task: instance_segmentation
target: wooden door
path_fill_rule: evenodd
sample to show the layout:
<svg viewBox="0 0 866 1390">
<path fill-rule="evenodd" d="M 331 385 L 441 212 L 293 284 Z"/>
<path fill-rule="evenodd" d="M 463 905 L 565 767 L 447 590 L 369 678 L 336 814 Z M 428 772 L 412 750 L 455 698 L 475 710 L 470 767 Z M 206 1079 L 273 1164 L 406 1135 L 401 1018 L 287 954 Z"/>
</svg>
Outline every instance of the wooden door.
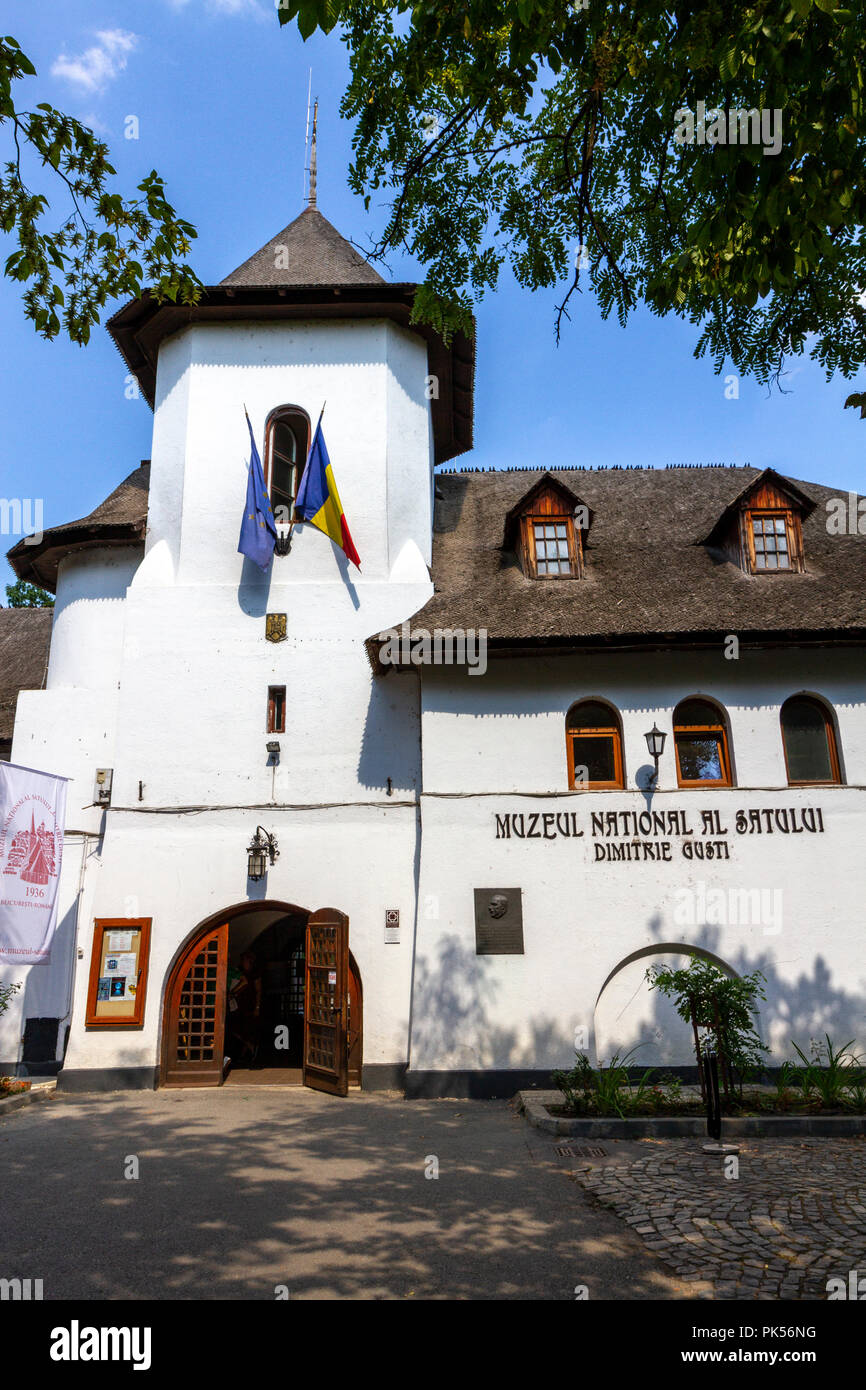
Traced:
<svg viewBox="0 0 866 1390">
<path fill-rule="evenodd" d="M 228 931 L 227 922 L 196 939 L 175 968 L 167 995 L 166 1034 L 163 1068 L 163 1085 L 221 1085 L 223 1077 Z"/>
<path fill-rule="evenodd" d="M 303 1083 L 312 1088 L 345 1097 L 348 1089 L 348 917 L 335 909 L 322 909 L 309 915 L 306 928 L 305 1007 L 303 1065 Z"/>
</svg>

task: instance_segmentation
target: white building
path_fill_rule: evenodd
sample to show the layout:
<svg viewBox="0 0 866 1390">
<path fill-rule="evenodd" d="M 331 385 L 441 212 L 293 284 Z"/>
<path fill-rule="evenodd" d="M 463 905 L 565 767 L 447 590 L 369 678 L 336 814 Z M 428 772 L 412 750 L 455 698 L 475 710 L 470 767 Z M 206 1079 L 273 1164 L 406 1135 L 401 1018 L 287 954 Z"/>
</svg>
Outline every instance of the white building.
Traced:
<svg viewBox="0 0 866 1390">
<path fill-rule="evenodd" d="M 58 1020 L 52 1058 L 65 1088 L 220 1083 L 238 1029 L 226 1007 L 226 977 L 251 950 L 258 1063 L 277 1078 L 334 1088 L 404 1086 L 408 1094 L 506 1094 L 571 1062 L 575 1041 L 603 1057 L 636 1045 L 635 1063 L 690 1064 L 689 1030 L 646 989 L 646 966 L 698 952 L 738 974 L 761 968 L 767 980 L 761 1027 L 780 1058 L 821 1033 L 866 1044 L 866 950 L 862 944 L 866 762 L 866 540 L 827 528 L 831 489 L 749 469 L 433 471 L 471 446 L 473 346 L 458 335 L 449 347 L 410 320 L 413 286 L 386 284 L 312 208 L 191 308 L 135 300 L 108 327 L 155 413 L 152 454 L 92 515 L 9 553 L 16 573 L 57 593 L 46 688 L 19 694 L 11 761 L 70 777 L 59 932 L 49 967 L 1 968 L 25 986 L 0 1023 L 0 1070 L 19 1070 L 24 1020 Z M 264 575 L 236 552 L 249 453 L 244 405 L 260 442 L 273 502 L 289 503 L 323 402 L 325 435 L 363 573 L 308 524 Z M 139 976 L 137 1013 L 111 1003 L 105 962 L 149 928 L 149 958 Z M 470 632 L 468 663 L 426 663 L 423 632 Z M 248 846 L 260 826 L 280 850 L 262 878 L 248 877 Z M 667 736 L 656 774 L 645 736 L 655 726 Z M 250 1049 L 241 1048 L 230 1076 L 244 1075 Z"/>
</svg>

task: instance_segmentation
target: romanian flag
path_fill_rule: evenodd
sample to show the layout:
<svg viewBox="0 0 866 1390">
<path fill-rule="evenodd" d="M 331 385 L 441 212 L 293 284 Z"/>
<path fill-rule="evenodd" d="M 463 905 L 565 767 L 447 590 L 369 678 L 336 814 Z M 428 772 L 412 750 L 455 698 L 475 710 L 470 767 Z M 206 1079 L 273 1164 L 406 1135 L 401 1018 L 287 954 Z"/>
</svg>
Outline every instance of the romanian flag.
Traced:
<svg viewBox="0 0 866 1390">
<path fill-rule="evenodd" d="M 323 435 L 320 420 L 313 440 L 295 503 L 295 512 L 297 519 L 310 522 L 327 535 L 339 547 L 343 550 L 349 560 L 360 570 L 360 560 L 354 545 L 341 504 Z"/>
</svg>

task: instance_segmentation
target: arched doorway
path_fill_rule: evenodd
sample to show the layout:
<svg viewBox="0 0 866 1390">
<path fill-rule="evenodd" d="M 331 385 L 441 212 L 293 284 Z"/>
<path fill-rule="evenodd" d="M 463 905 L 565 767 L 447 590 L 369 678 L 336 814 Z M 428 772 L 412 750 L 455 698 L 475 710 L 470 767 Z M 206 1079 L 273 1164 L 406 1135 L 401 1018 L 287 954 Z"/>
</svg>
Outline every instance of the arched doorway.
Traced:
<svg viewBox="0 0 866 1390">
<path fill-rule="evenodd" d="M 164 1086 L 220 1086 L 224 1081 L 302 1084 L 341 1095 L 361 1082 L 363 1026 L 363 992 L 357 964 L 348 949 L 348 916 L 332 908 L 311 913 L 290 903 L 264 902 L 240 904 L 201 923 L 180 949 L 169 972 L 164 998 L 160 1081 Z"/>
</svg>

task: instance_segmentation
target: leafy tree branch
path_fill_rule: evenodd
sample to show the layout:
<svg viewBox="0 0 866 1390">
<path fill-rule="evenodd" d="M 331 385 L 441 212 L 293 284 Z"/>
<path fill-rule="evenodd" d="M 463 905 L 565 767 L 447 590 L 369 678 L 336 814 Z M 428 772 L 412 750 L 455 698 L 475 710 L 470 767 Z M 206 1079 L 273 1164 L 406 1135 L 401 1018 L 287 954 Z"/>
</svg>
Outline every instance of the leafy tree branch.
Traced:
<svg viewBox="0 0 866 1390">
<path fill-rule="evenodd" d="M 0 38 L 0 132 L 5 131 L 10 141 L 9 156 L 0 173 L 0 229 L 14 237 L 17 245 L 5 261 L 5 275 L 22 284 L 24 309 L 39 334 L 51 340 L 63 331 L 75 343 L 85 344 L 109 299 L 137 297 L 147 287 L 160 300 L 195 302 L 201 293 L 200 282 L 184 260 L 197 233 L 191 224 L 179 218 L 166 198 L 163 181 L 154 170 L 138 185 L 139 198 L 127 201 L 111 187 L 116 171 L 109 162 L 109 149 L 86 125 L 42 102 L 30 111 L 17 105 L 18 84 L 37 72 L 14 38 Z M 71 206 L 52 228 L 45 226 L 51 205 L 47 192 L 32 188 L 24 169 L 28 159 L 37 173 L 50 169 Z"/>
<path fill-rule="evenodd" d="M 445 332 L 468 327 L 473 305 L 495 286 L 505 263 L 528 290 L 564 287 L 555 312 L 559 331 L 574 293 L 590 287 L 605 317 L 614 312 L 623 324 L 638 302 L 696 325 L 696 355 L 710 354 L 718 372 L 726 361 L 762 382 L 779 381 L 789 355 L 807 352 L 831 375 L 853 376 L 866 361 L 866 260 L 862 15 L 833 0 L 644 0 L 640 5 L 588 0 L 280 0 L 280 22 L 296 22 L 302 35 L 339 26 L 352 72 L 341 109 L 355 124 L 349 183 L 367 202 L 381 195 L 390 209 L 384 232 L 368 253 L 375 260 L 400 247 L 420 259 L 427 271 L 414 312 Z M 684 110 L 695 118 L 695 138 L 675 138 Z M 779 112 L 781 142 L 765 140 L 761 120 L 774 120 Z"/>
</svg>

